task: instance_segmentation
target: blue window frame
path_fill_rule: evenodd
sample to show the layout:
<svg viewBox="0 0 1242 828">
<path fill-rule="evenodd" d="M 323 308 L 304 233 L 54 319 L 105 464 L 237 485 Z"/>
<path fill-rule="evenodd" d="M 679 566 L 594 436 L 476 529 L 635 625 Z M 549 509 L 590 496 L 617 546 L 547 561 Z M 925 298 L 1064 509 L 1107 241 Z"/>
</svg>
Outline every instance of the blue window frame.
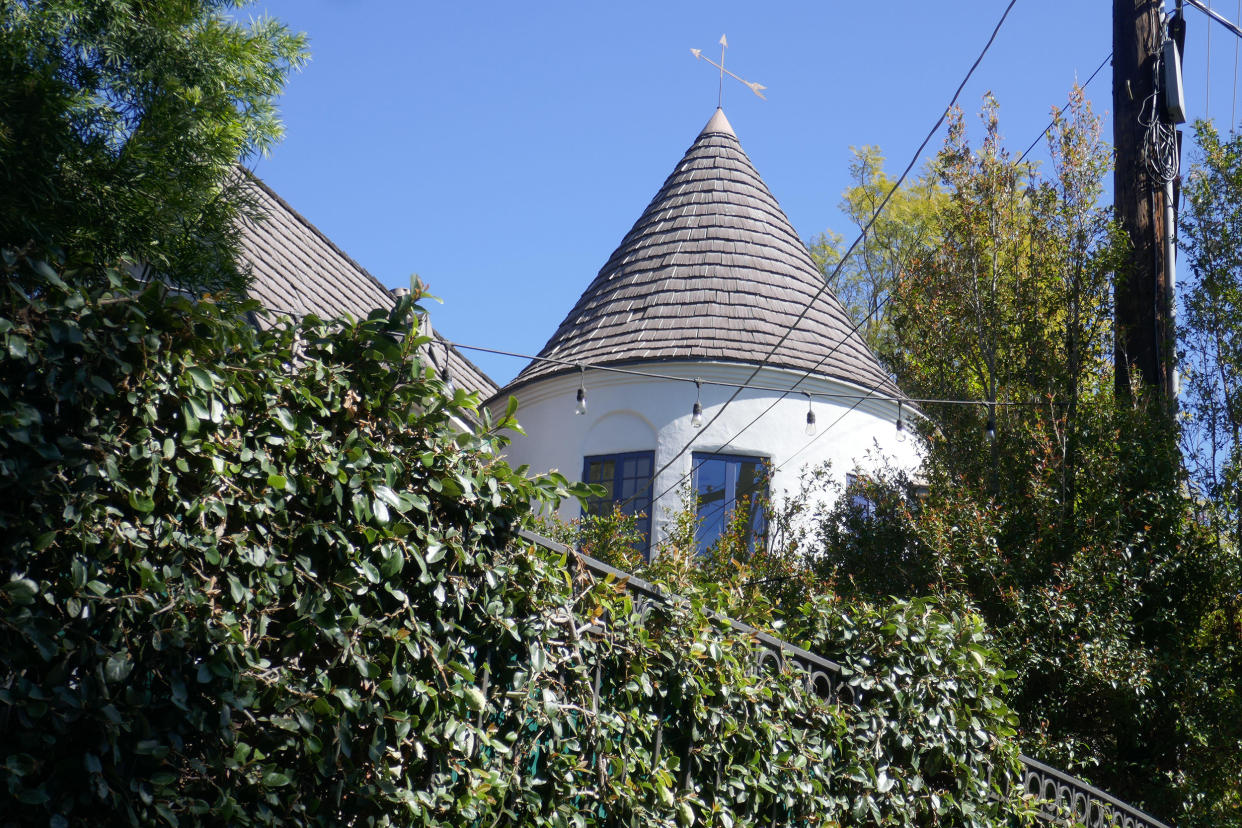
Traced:
<svg viewBox="0 0 1242 828">
<path fill-rule="evenodd" d="M 867 490 L 867 480 L 853 473 L 846 473 L 846 492 L 850 503 L 856 514 L 860 515 L 865 520 L 870 521 L 876 516 L 876 505 Z"/>
<path fill-rule="evenodd" d="M 650 545 L 652 478 L 654 459 L 654 451 L 638 451 L 615 454 L 590 456 L 584 457 L 583 482 L 603 485 L 607 492 L 604 497 L 589 499 L 584 513 L 592 515 L 611 514 L 614 508 L 619 506 L 623 514 L 636 516 L 637 526 L 643 537 L 641 552 L 646 556 Z"/>
<path fill-rule="evenodd" d="M 735 516 L 735 509 L 742 508 L 747 509 L 746 522 L 751 552 L 761 543 L 766 530 L 766 517 L 761 503 L 767 496 L 768 464 L 766 458 L 751 456 L 715 454 L 695 452 L 693 456 L 693 485 L 697 500 L 699 524 L 696 535 L 696 542 L 699 553 L 707 551 L 718 541 L 725 527 Z"/>
</svg>

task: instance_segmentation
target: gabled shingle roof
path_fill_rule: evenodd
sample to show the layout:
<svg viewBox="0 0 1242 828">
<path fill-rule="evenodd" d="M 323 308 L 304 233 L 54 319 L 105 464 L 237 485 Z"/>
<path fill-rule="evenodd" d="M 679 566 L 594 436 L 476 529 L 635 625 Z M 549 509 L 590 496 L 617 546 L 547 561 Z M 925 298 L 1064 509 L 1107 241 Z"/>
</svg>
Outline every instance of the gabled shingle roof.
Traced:
<svg viewBox="0 0 1242 828">
<path fill-rule="evenodd" d="M 257 177 L 242 172 L 251 188 L 251 195 L 266 217 L 262 222 L 245 221 L 242 226 L 242 252 L 253 278 L 249 293 L 269 310 L 280 315 L 303 316 L 311 312 L 327 320 L 347 313 L 362 320 L 374 309 L 391 307 L 396 298 L 382 283 L 346 254 Z M 484 401 L 496 393 L 497 385 L 469 360 L 435 333 L 441 347 L 429 347 L 429 357 L 442 376 L 447 352 L 449 377 L 465 390 L 478 392 Z"/>
<path fill-rule="evenodd" d="M 667 360 L 705 360 L 760 364 L 810 303 L 804 318 L 766 363 L 840 379 L 889 395 L 899 393 L 861 338 L 838 301 L 827 289 L 818 294 L 824 280 L 792 226 L 743 151 L 723 111 L 718 109 L 667 180 L 538 356 L 602 365 Z M 575 369 L 536 360 L 528 365 L 506 389 Z"/>
</svg>

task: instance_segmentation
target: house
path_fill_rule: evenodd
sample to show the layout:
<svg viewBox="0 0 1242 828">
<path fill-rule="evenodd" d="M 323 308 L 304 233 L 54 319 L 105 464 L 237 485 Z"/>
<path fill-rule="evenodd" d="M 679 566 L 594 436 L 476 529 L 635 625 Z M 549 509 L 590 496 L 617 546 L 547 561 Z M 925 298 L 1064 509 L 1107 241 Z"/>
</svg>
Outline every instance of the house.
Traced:
<svg viewBox="0 0 1242 828">
<path fill-rule="evenodd" d="M 919 459 L 914 441 L 906 441 L 905 419 L 915 413 L 862 339 L 744 151 L 722 109 L 717 109 L 666 181 L 537 356 L 503 389 L 437 333 L 426 352 L 437 371 L 497 409 L 516 395 L 525 435 L 516 435 L 505 454 L 512 463 L 601 484 L 608 493 L 588 505 L 593 513 L 621 509 L 637 516 L 650 545 L 662 540 L 689 493 L 699 501 L 699 545 L 712 544 L 732 511 L 758 493 L 794 491 L 802 469 L 829 463 L 839 482 L 882 464 L 912 471 Z M 253 194 L 268 220 L 243 226 L 243 251 L 254 277 L 251 293 L 274 313 L 330 317 L 345 312 L 359 318 L 396 300 L 390 291 L 257 178 L 250 177 Z M 763 513 L 751 508 L 747 517 L 756 536 L 763 532 Z M 560 516 L 578 518 L 580 506 L 567 502 Z"/>
<path fill-rule="evenodd" d="M 512 463 L 604 485 L 608 495 L 589 504 L 592 511 L 609 511 L 616 506 L 636 516 L 653 545 L 665 537 L 688 489 L 699 499 L 699 545 L 710 545 L 733 508 L 767 484 L 773 491 L 794 489 L 801 469 L 829 462 L 838 478 L 870 469 L 877 462 L 912 470 L 919 462 L 914 441 L 904 441 L 908 402 L 860 337 L 776 201 L 745 154 L 723 110 L 717 109 L 667 180 L 536 357 L 488 403 L 499 408 L 516 395 L 525 435 L 516 435 L 506 454 Z M 565 504 L 561 516 L 577 518 L 578 504 Z M 762 530 L 762 515 L 751 510 L 751 529 Z"/>
<path fill-rule="evenodd" d="M 439 373 L 498 408 L 516 395 L 525 435 L 516 435 L 506 454 L 511 462 L 603 485 L 608 494 L 588 505 L 596 513 L 618 507 L 637 516 L 650 545 L 662 540 L 689 493 L 699 501 L 699 544 L 709 546 L 737 505 L 764 491 L 792 492 L 802 469 L 829 463 L 839 482 L 881 464 L 912 470 L 919 460 L 914 442 L 905 440 L 905 419 L 914 413 L 824 283 L 807 250 L 743 150 L 723 111 L 718 108 L 645 210 L 534 360 L 502 389 L 438 333 L 426 353 Z M 252 295 L 277 314 L 332 316 L 345 312 L 359 318 L 394 301 L 395 295 L 257 178 L 250 178 L 253 194 L 268 220 L 243 226 L 243 255 L 253 274 Z M 748 518 L 756 535 L 763 531 L 763 512 L 749 509 Z M 577 503 L 563 504 L 562 518 L 578 517 Z"/>
</svg>

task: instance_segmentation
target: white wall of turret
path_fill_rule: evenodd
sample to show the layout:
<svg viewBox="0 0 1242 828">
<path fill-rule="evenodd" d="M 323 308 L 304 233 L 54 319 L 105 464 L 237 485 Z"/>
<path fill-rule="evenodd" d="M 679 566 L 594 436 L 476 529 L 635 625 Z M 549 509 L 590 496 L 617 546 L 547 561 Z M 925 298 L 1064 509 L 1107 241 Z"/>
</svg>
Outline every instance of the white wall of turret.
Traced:
<svg viewBox="0 0 1242 828">
<path fill-rule="evenodd" d="M 843 485 L 847 474 L 868 474 L 881 467 L 916 471 L 919 461 L 917 440 L 908 437 L 913 413 L 908 405 L 902 407 L 905 435 L 897 430 L 898 403 L 875 398 L 864 388 L 825 377 L 806 377 L 799 371 L 765 367 L 751 379 L 752 365 L 697 361 L 644 363 L 624 367 L 675 377 L 685 381 L 651 378 L 591 369 L 581 375 L 576 371 L 531 383 L 515 390 L 519 403 L 517 418 L 526 434 L 515 434 L 504 455 L 513 466 L 527 464 L 534 473 L 556 470 L 574 482 L 582 478 L 584 457 L 653 450 L 656 475 L 652 488 L 657 499 L 652 514 L 653 549 L 666 535 L 672 518 L 681 507 L 682 487 L 690 480 L 694 451 L 766 458 L 773 472 L 771 491 L 775 497 L 797 493 L 802 470 L 830 463 L 832 477 Z M 703 426 L 696 429 L 692 424 L 696 377 L 700 379 Z M 737 385 L 800 389 L 781 400 L 778 392 L 746 388 L 726 406 Z M 810 392 L 817 433 L 808 437 L 806 426 L 808 399 L 802 392 Z M 562 504 L 560 516 L 568 521 L 581 515 L 576 501 Z M 577 415 L 575 401 L 580 382 L 586 391 L 587 412 Z M 493 404 L 502 409 L 504 399 Z"/>
</svg>

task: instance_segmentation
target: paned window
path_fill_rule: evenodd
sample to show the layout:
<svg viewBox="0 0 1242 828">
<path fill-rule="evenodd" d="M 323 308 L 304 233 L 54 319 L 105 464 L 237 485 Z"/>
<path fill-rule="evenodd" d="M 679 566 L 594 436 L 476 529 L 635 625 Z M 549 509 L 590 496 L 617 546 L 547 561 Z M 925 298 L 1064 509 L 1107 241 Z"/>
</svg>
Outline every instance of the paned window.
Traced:
<svg viewBox="0 0 1242 828">
<path fill-rule="evenodd" d="M 590 456 L 584 458 L 583 480 L 588 483 L 601 484 L 606 490 L 606 496 L 589 499 L 584 513 L 594 515 L 608 515 L 618 506 L 623 514 L 637 516 L 637 527 L 643 535 L 642 552 L 647 555 L 650 543 L 651 511 L 650 507 L 652 494 L 651 488 L 654 457 L 652 450 L 617 454 Z"/>
<path fill-rule="evenodd" d="M 855 512 L 864 519 L 869 521 L 875 518 L 877 507 L 868 490 L 868 481 L 860 476 L 847 472 L 846 479 L 846 493 Z"/>
<path fill-rule="evenodd" d="M 702 453 L 696 452 L 693 456 L 693 484 L 697 499 L 699 524 L 696 536 L 698 552 L 703 553 L 715 544 L 730 522 L 740 516 L 744 521 L 751 551 L 761 545 L 766 528 L 766 518 L 763 508 L 767 493 L 768 468 L 766 459 L 761 457 Z M 737 515 L 737 509 L 745 509 L 745 515 Z"/>
</svg>

